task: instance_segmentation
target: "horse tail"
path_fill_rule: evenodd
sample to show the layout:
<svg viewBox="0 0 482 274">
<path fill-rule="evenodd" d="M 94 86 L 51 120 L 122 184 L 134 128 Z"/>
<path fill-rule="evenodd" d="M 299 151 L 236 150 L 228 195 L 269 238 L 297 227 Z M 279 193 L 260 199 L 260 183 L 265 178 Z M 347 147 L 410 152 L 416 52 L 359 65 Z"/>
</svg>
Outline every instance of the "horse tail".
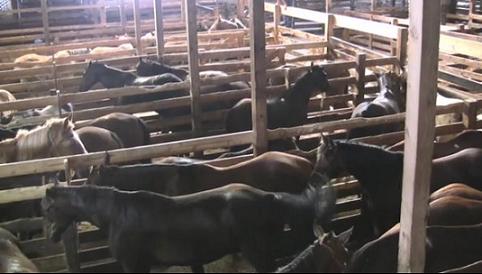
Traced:
<svg viewBox="0 0 482 274">
<path fill-rule="evenodd" d="M 331 224 L 331 220 L 335 212 L 336 202 L 336 192 L 326 177 L 318 173 L 314 173 L 306 190 L 302 193 L 298 195 L 286 193 L 279 194 L 278 204 L 281 212 L 284 212 L 284 220 L 286 224 L 295 225 L 310 225 L 310 230 L 313 224 L 318 224 L 326 227 Z"/>
</svg>

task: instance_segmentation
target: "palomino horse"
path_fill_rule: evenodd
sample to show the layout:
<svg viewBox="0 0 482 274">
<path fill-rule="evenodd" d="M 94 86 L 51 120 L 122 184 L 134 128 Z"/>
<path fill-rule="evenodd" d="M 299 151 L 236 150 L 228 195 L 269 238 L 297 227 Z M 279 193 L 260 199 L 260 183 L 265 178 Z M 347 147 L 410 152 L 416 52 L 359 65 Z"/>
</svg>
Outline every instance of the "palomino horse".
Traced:
<svg viewBox="0 0 482 274">
<path fill-rule="evenodd" d="M 308 105 L 311 97 L 317 92 L 325 91 L 330 88 L 327 75 L 322 66 L 312 66 L 309 71 L 302 75 L 296 82 L 294 86 L 280 96 L 267 100 L 267 128 L 272 129 L 287 127 L 292 127 L 301 125 L 307 121 Z M 251 130 L 252 126 L 251 99 L 247 98 L 240 101 L 231 109 L 228 111 L 225 125 L 228 133 Z M 240 148 L 234 148 L 236 151 Z"/>
<path fill-rule="evenodd" d="M 332 178 L 347 173 L 356 177 L 362 187 L 364 199 L 362 206 L 362 215 L 354 231 L 354 238 L 366 237 L 372 240 L 374 235 L 378 236 L 390 228 L 400 220 L 400 211 L 403 167 L 403 153 L 389 151 L 380 147 L 353 142 L 333 141 L 325 137 L 323 144 L 319 147 L 318 160 L 316 170 L 327 175 Z M 482 149 L 468 149 L 452 155 L 434 160 L 432 167 L 431 190 L 433 192 L 454 182 L 461 182 L 477 189 L 482 189 L 482 172 L 480 168 L 480 162 L 482 162 Z M 363 237 L 357 233 L 366 233 Z"/>
<path fill-rule="evenodd" d="M 11 102 L 17 101 L 16 100 L 16 99 L 11 93 L 6 90 L 0 89 L 0 103 Z M 15 111 L 2 111 L 4 112 L 0 112 L 0 123 L 3 124 L 8 124 L 12 119 L 12 115 L 13 115 Z"/>
<path fill-rule="evenodd" d="M 94 127 L 84 127 L 75 131 L 79 136 L 80 139 L 89 153 L 96 152 L 106 151 L 125 148 L 123 144 L 119 137 L 114 133 L 108 130 L 102 128 Z"/>
<path fill-rule="evenodd" d="M 86 186 L 69 188 L 57 187 L 48 189 L 42 203 L 46 218 L 54 223 L 54 229 L 50 236 L 52 240 L 59 241 L 65 230 L 75 221 L 88 221 L 109 233 L 109 243 L 113 256 L 122 266 L 125 272 L 149 272 L 152 265 L 173 266 L 191 266 L 194 271 L 203 271 L 202 266 L 226 255 L 241 252 L 250 263 L 259 271 L 272 271 L 276 268 L 275 259 L 287 255 L 293 254 L 313 240 L 313 222 L 322 224 L 329 223 L 335 207 L 335 193 L 331 186 L 317 187 L 310 187 L 302 194 L 297 195 L 284 193 L 265 192 L 242 184 L 234 184 L 220 188 L 185 196 L 169 197 L 145 191 L 129 192 L 118 191 L 112 188 Z"/>
<path fill-rule="evenodd" d="M 370 102 L 364 102 L 355 107 L 352 114 L 352 118 L 362 117 L 367 118 L 376 117 L 399 113 L 404 109 L 405 96 L 402 90 L 402 77 L 395 73 L 391 72 L 378 76 L 378 84 L 380 89 L 380 93 L 374 101 Z M 396 124 L 394 125 L 388 125 L 376 126 L 354 129 L 349 132 L 349 139 L 362 137 L 366 136 L 377 135 L 388 132 L 401 130 L 401 124 Z"/>
<path fill-rule="evenodd" d="M 482 224 L 467 226 L 428 226 L 427 231 L 426 246 L 427 254 L 425 269 L 424 273 L 435 273 L 455 268 L 466 266 L 479 260 L 482 253 Z M 353 255 L 348 271 L 352 273 L 397 273 L 398 257 L 399 232 L 398 231 L 382 237 L 367 244 Z"/>
<path fill-rule="evenodd" d="M 302 192 L 306 187 L 313 169 L 312 163 L 302 158 L 279 152 L 268 152 L 253 159 L 238 164 L 223 168 L 216 167 L 206 164 L 166 164 L 140 165 L 117 167 L 101 167 L 98 173 L 89 178 L 89 183 L 100 186 L 112 186 L 122 190 L 132 191 L 137 190 L 144 190 L 171 196 L 175 196 L 189 194 L 224 186 L 234 182 L 239 182 L 267 191 L 297 193 Z"/>
<path fill-rule="evenodd" d="M 0 228 L 0 273 L 39 273 L 39 271 L 35 265 L 23 254 L 19 247 L 18 242 L 15 236 L 7 230 Z"/>
<path fill-rule="evenodd" d="M 127 148 L 149 145 L 150 143 L 150 133 L 146 125 L 142 119 L 130 114 L 122 113 L 112 113 L 81 124 L 78 128 L 86 127 L 88 126 L 102 128 L 110 131 L 114 133 L 119 137 L 123 144 Z"/>
<path fill-rule="evenodd" d="M 311 245 L 302 252 L 293 260 L 287 265 L 277 270 L 276 273 L 343 273 L 346 267 L 349 257 L 348 252 L 344 246 L 345 241 L 348 240 L 334 234 L 333 232 L 327 233 L 322 233 L 322 228 L 315 229 L 315 234 L 318 239 Z"/>
<path fill-rule="evenodd" d="M 482 149 L 482 131 L 476 130 L 466 130 L 456 135 L 453 139 L 443 142 L 434 142 L 434 148 L 433 157 L 434 159 L 444 157 L 461 151 L 468 148 L 478 148 Z M 404 141 L 403 141 L 389 148 L 389 150 L 394 151 L 404 151 Z"/>
</svg>

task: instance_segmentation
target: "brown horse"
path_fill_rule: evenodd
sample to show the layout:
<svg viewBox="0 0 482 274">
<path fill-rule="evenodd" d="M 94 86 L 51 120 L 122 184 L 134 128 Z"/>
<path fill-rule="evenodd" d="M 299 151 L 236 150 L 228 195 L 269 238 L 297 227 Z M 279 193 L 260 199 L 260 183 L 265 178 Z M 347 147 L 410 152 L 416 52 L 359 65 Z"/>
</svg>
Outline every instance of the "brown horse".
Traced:
<svg viewBox="0 0 482 274">
<path fill-rule="evenodd" d="M 434 159 L 444 157 L 458 152 L 465 149 L 470 148 L 478 148 L 482 149 L 482 131 L 476 130 L 465 130 L 452 139 L 446 142 L 434 142 L 434 148 L 433 157 Z M 404 151 L 404 141 L 403 141 L 389 148 L 389 150 L 394 151 Z"/>
<path fill-rule="evenodd" d="M 95 152 L 107 151 L 124 148 L 123 144 L 119 137 L 114 133 L 108 130 L 102 128 L 94 127 L 84 127 L 75 131 L 78 133 L 80 139 L 85 146 L 87 151 L 90 153 Z"/>
<path fill-rule="evenodd" d="M 241 252 L 250 263 L 259 271 L 275 271 L 275 259 L 295 253 L 314 239 L 312 230 L 314 223 L 325 224 L 329 223 L 335 207 L 336 196 L 331 186 L 317 187 L 310 187 L 302 194 L 297 195 L 284 193 L 265 192 L 245 185 L 234 184 L 220 188 L 185 196 L 169 197 L 144 191 L 130 192 L 119 191 L 114 189 L 88 186 L 67 188 L 59 187 L 48 189 L 42 203 L 46 218 L 54 223 L 54 229 L 51 235 L 52 240 L 59 241 L 65 230 L 75 221 L 88 221 L 109 233 L 109 244 L 113 255 L 126 272 L 149 272 L 152 265 L 171 266 L 192 266 L 194 271 L 202 271 L 202 265 L 221 258 L 226 255 Z"/>
<path fill-rule="evenodd" d="M 106 115 L 90 121 L 86 123 L 82 123 L 78 128 L 90 126 L 101 128 L 108 130 L 114 133 L 119 137 L 123 144 L 127 148 L 149 145 L 150 143 L 150 134 L 148 129 L 146 125 L 142 119 L 130 114 L 122 113 L 112 113 L 107 115 Z"/>
<path fill-rule="evenodd" d="M 431 202 L 441 198 L 446 197 L 454 196 L 469 199 L 482 201 L 482 191 L 480 191 L 474 188 L 468 186 L 464 184 L 451 184 L 447 186 L 443 188 L 442 188 L 431 194 L 430 199 Z"/>
<path fill-rule="evenodd" d="M 295 193 L 300 193 L 305 189 L 312 173 L 313 167 L 309 161 L 300 157 L 279 152 L 269 152 L 250 160 L 227 167 L 222 168 L 204 164 L 170 164 L 138 165 L 119 167 L 110 167 L 100 168 L 97 174 L 93 174 L 89 179 L 90 184 L 101 186 L 112 186 L 122 190 L 144 190 L 166 195 L 173 196 L 188 194 L 224 186 L 234 182 L 239 182 L 267 191 Z"/>
<path fill-rule="evenodd" d="M 424 272 L 429 273 L 441 272 L 450 269 L 466 266 L 476 261 L 480 260 L 482 252 L 482 224 L 468 226 L 431 226 L 427 227 L 426 249 L 427 253 L 426 263 Z M 397 273 L 398 257 L 399 231 L 383 236 L 378 239 L 367 244 L 353 255 L 348 271 L 352 273 L 379 273 L 384 272 L 393 273 Z"/>
<path fill-rule="evenodd" d="M 39 273 L 39 271 L 35 265 L 23 254 L 18 245 L 18 241 L 14 235 L 8 231 L 0 227 L 0 273 Z"/>
</svg>

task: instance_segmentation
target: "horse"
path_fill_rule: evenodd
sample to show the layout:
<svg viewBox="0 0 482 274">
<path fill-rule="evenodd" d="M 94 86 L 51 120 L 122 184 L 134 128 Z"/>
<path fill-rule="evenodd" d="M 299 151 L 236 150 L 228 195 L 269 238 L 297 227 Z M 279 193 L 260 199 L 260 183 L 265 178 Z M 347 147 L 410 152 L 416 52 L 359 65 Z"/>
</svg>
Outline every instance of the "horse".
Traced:
<svg viewBox="0 0 482 274">
<path fill-rule="evenodd" d="M 5 140 L 7 139 L 11 139 L 15 137 L 17 133 L 14 131 L 7 129 L 0 128 L 0 142 Z"/>
<path fill-rule="evenodd" d="M 77 129 L 81 129 L 83 127 L 96 127 L 105 129 L 115 133 L 122 143 L 125 148 L 129 148 L 141 146 L 145 146 L 150 144 L 150 134 L 149 130 L 146 125 L 142 119 L 130 114 L 124 113 L 113 113 L 106 115 L 84 123 L 77 125 Z"/>
<path fill-rule="evenodd" d="M 344 245 L 345 239 L 336 235 L 332 232 L 324 233 L 321 227 L 317 228 L 315 227 L 314 231 L 317 238 L 315 242 L 303 251 L 287 265 L 278 269 L 275 273 L 343 273 L 346 268 L 349 256 L 348 252 Z"/>
<path fill-rule="evenodd" d="M 434 142 L 434 148 L 433 157 L 434 159 L 448 156 L 452 154 L 456 153 L 468 148 L 482 148 L 482 131 L 476 130 L 466 130 L 456 135 L 453 139 L 443 142 Z M 404 147 L 404 141 L 403 141 L 393 146 L 389 147 L 389 150 L 394 151 L 403 151 Z"/>
<path fill-rule="evenodd" d="M 402 91 L 402 77 L 396 73 L 390 72 L 378 76 L 378 84 L 380 89 L 380 93 L 373 102 L 361 102 L 353 111 L 351 118 L 359 118 L 357 117 L 370 118 L 399 113 L 404 109 L 404 97 L 405 95 Z M 370 136 L 395 131 L 399 131 L 402 129 L 401 124 L 396 124 L 394 125 L 387 125 L 375 126 L 353 129 L 348 132 L 348 139 Z"/>
<path fill-rule="evenodd" d="M 452 196 L 459 197 L 469 199 L 482 201 L 482 191 L 480 191 L 474 188 L 468 186 L 464 184 L 454 183 L 440 189 L 431 194 L 430 198 L 430 202 L 446 197 L 454 197 Z"/>
<path fill-rule="evenodd" d="M 363 241 L 380 235 L 399 221 L 400 217 L 400 211 L 403 169 L 403 152 L 392 152 L 377 146 L 363 144 L 350 141 L 334 141 L 324 136 L 323 141 L 318 150 L 318 161 L 314 170 L 325 174 L 331 178 L 337 177 L 345 173 L 355 176 L 361 185 L 364 199 L 362 205 L 362 215 L 355 227 L 354 238 Z M 454 182 L 462 182 L 477 189 L 482 189 L 482 173 L 478 165 L 482 160 L 482 149 L 468 149 L 447 157 L 434 160 L 432 166 L 431 193 Z"/>
<path fill-rule="evenodd" d="M 482 253 L 482 224 L 467 226 L 428 226 L 425 247 L 427 252 L 426 257 L 425 273 L 435 273 L 459 267 L 463 267 L 479 260 Z M 398 257 L 399 232 L 398 231 L 368 243 L 354 254 L 347 272 L 354 273 L 384 273 L 397 273 Z"/>
<path fill-rule="evenodd" d="M 267 129 L 274 129 L 284 127 L 292 127 L 304 124 L 307 120 L 308 107 L 310 99 L 316 92 L 326 91 L 330 87 L 327 76 L 322 66 L 313 66 L 313 63 L 310 70 L 302 75 L 296 82 L 294 86 L 280 96 L 267 100 Z M 252 129 L 251 99 L 247 98 L 241 100 L 232 108 L 227 113 L 225 122 L 226 132 L 231 133 L 242 131 L 247 131 Z M 239 150 L 238 146 L 232 150 Z"/>
<path fill-rule="evenodd" d="M 200 163 L 172 164 L 165 163 L 161 164 L 102 167 L 99 168 L 97 173 L 93 173 L 88 180 L 88 184 L 100 186 L 112 186 L 122 190 L 132 191 L 139 190 L 144 190 L 171 196 L 185 195 L 224 186 L 234 182 L 240 182 L 266 191 L 296 193 L 302 192 L 306 187 L 313 170 L 312 164 L 303 158 L 279 152 L 268 152 L 253 159 L 223 168 Z"/>
<path fill-rule="evenodd" d="M 96 84 L 100 82 L 105 88 L 118 88 L 128 86 L 162 85 L 168 83 L 172 83 L 183 82 L 180 78 L 172 74 L 166 74 L 149 77 L 140 77 L 130 72 L 114 68 L 98 62 L 90 62 L 84 73 L 81 83 L 80 92 L 84 92 L 89 90 Z"/>
<path fill-rule="evenodd" d="M 139 76 L 149 76 L 162 75 L 168 73 L 173 74 L 177 76 L 184 81 L 188 80 L 189 72 L 185 70 L 172 67 L 149 59 L 139 58 L 139 61 L 136 67 L 136 71 Z M 204 93 L 221 92 L 219 91 L 238 90 L 249 89 L 250 87 L 247 82 L 239 81 L 218 85 L 211 87 L 202 87 L 201 90 Z M 199 75 L 201 79 L 209 79 L 219 77 L 225 77 L 229 75 L 226 72 L 209 70 L 210 71 L 201 71 Z"/>
<path fill-rule="evenodd" d="M 250 263 L 259 271 L 275 271 L 275 258 L 292 254 L 313 240 L 313 223 L 322 224 L 329 223 L 335 206 L 335 193 L 331 186 L 310 187 L 302 194 L 296 195 L 284 193 L 266 192 L 241 184 L 233 184 L 220 188 L 185 196 L 171 197 L 144 191 L 130 192 L 116 190 L 112 188 L 85 186 L 79 187 L 54 187 L 47 190 L 42 205 L 46 218 L 54 224 L 50 238 L 57 243 L 66 229 L 75 221 L 89 221 L 104 231 L 108 231 L 109 245 L 114 258 L 119 262 L 125 272 L 149 272 L 152 265 L 173 266 L 191 266 L 194 271 L 203 271 L 203 265 L 229 254 L 241 252 Z"/>
<path fill-rule="evenodd" d="M 76 132 L 89 153 L 107 151 L 119 149 L 125 148 L 123 144 L 119 137 L 114 133 L 108 130 L 102 128 L 94 127 L 83 127 L 83 128 L 76 130 Z"/>
<path fill-rule="evenodd" d="M 39 271 L 33 262 L 28 259 L 19 248 L 19 243 L 17 239 L 13 234 L 6 230 L 0 227 L 0 273 L 39 273 Z"/>
<path fill-rule="evenodd" d="M 0 89 L 0 103 L 12 102 L 16 101 L 16 99 L 9 91 L 2 89 Z M 4 112 L 0 112 L 0 123 L 3 124 L 9 124 L 12 119 L 12 117 L 15 112 L 16 111 L 2 111 Z"/>
</svg>

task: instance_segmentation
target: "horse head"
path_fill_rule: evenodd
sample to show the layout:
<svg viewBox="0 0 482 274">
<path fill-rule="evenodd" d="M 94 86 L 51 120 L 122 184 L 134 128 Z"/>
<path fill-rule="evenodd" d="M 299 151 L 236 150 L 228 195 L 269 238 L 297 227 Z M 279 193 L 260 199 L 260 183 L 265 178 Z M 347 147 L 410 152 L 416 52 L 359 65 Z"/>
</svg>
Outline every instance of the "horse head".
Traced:
<svg viewBox="0 0 482 274">
<path fill-rule="evenodd" d="M 326 174 L 328 177 L 333 178 L 339 175 L 342 163 L 338 158 L 338 148 L 337 143 L 333 141 L 329 136 L 322 135 L 322 140 L 318 148 L 317 155 L 317 159 L 314 170 L 322 174 Z"/>
<path fill-rule="evenodd" d="M 84 72 L 79 91 L 82 92 L 88 91 L 90 89 L 98 82 L 103 68 L 105 68 L 105 65 L 97 62 L 94 62 L 90 61 L 85 71 Z"/>
<path fill-rule="evenodd" d="M 392 96 L 396 100 L 398 104 L 400 109 L 404 109 L 405 104 L 406 92 L 406 76 L 405 72 L 400 74 L 393 72 L 389 72 L 379 75 L 377 74 L 380 91 L 385 97 Z"/>
<path fill-rule="evenodd" d="M 325 70 L 322 66 L 315 65 L 312 63 L 310 68 L 308 72 L 303 75 L 297 82 L 302 82 L 306 84 L 304 88 L 308 91 L 312 91 L 310 95 L 312 95 L 316 92 L 325 92 L 330 89 L 330 85 L 328 80 L 328 76 Z"/>
<path fill-rule="evenodd" d="M 43 214 L 47 220 L 53 224 L 51 230 L 49 237 L 52 241 L 57 242 L 61 241 L 61 236 L 74 221 L 78 218 L 78 214 L 75 209 L 73 205 L 76 201 L 75 200 L 75 195 L 71 195 L 67 188 L 59 187 L 53 187 L 46 190 L 46 196 L 42 199 L 41 204 Z"/>
<path fill-rule="evenodd" d="M 342 273 L 346 269 L 348 262 L 349 258 L 349 254 L 347 248 L 345 247 L 352 233 L 353 227 L 347 231 L 337 235 L 332 231 L 326 233 L 321 227 L 314 225 L 314 232 L 317 239 L 317 244 L 321 247 L 327 248 L 331 252 L 333 262 L 332 267 L 336 267 L 328 272 L 333 272 Z"/>
</svg>

